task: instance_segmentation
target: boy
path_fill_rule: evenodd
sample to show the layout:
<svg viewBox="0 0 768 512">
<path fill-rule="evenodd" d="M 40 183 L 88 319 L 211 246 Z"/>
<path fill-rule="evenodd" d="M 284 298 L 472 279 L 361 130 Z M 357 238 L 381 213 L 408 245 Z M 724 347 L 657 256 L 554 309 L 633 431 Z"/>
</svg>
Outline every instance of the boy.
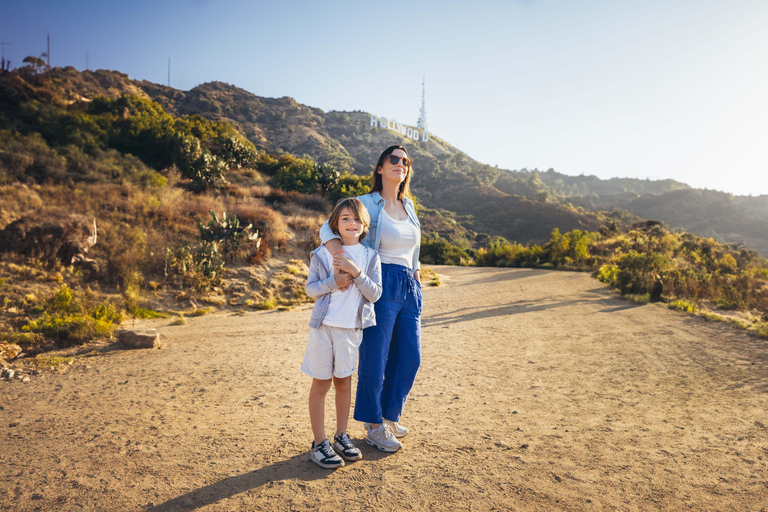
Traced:
<svg viewBox="0 0 768 512">
<path fill-rule="evenodd" d="M 310 297 L 317 299 L 312 312 L 308 344 L 301 370 L 313 379 L 309 400 L 309 409 L 314 439 L 309 459 L 324 468 L 333 469 L 344 466 L 344 459 L 352 461 L 362 459 L 362 454 L 346 433 L 351 399 L 351 377 L 355 367 L 363 329 L 375 324 L 374 302 L 382 295 L 381 261 L 375 251 L 359 243 L 367 234 L 371 219 L 364 205 L 357 198 L 345 198 L 338 202 L 329 218 L 329 227 L 342 239 L 343 251 L 346 257 L 339 267 L 353 277 L 353 286 L 344 292 L 339 291 L 333 275 L 333 254 L 323 245 L 312 252 L 308 279 L 305 289 Z M 333 382 L 336 392 L 336 413 L 337 425 L 333 447 L 325 436 L 324 425 L 324 409 L 325 397 Z"/>
</svg>

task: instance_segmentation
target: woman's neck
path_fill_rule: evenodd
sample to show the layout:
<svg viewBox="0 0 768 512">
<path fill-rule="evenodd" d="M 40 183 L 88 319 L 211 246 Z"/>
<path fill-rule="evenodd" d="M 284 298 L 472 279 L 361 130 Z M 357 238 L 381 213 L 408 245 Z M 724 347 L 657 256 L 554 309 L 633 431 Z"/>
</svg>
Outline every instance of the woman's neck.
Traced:
<svg viewBox="0 0 768 512">
<path fill-rule="evenodd" d="M 394 204 L 398 199 L 398 194 L 399 184 L 397 185 L 390 184 L 390 183 L 386 181 L 382 183 L 382 189 L 380 194 L 387 204 Z"/>
</svg>

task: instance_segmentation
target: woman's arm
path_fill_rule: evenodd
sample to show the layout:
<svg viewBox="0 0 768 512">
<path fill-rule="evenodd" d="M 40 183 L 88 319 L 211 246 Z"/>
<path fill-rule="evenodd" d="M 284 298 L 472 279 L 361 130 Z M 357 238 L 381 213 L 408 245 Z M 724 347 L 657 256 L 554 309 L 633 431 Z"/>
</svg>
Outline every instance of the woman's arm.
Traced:
<svg viewBox="0 0 768 512">
<path fill-rule="evenodd" d="M 321 241 L 332 254 L 342 250 L 342 245 L 340 236 L 335 234 L 330 228 L 327 219 L 320 229 L 319 235 L 321 239 Z M 343 292 L 346 291 L 353 281 L 351 277 L 340 270 L 334 267 L 333 272 L 333 277 L 337 284 L 339 290 Z"/>
<path fill-rule="evenodd" d="M 332 239 L 325 244 L 327 249 L 330 251 L 333 256 L 334 260 L 333 277 L 336 282 L 338 287 L 342 292 L 346 291 L 353 282 L 352 276 L 337 266 L 337 260 L 351 261 L 345 256 L 340 240 Z"/>
</svg>

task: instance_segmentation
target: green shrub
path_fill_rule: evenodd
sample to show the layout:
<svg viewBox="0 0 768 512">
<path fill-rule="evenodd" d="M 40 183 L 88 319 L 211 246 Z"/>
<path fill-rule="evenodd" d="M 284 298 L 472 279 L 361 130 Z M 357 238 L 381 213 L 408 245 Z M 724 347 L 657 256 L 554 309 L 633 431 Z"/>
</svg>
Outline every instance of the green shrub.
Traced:
<svg viewBox="0 0 768 512">
<path fill-rule="evenodd" d="M 52 368 L 63 365 L 71 365 L 74 361 L 74 357 L 54 356 L 48 356 L 38 355 L 34 360 L 35 366 L 40 369 L 47 369 Z"/>
<path fill-rule="evenodd" d="M 258 310 L 271 310 L 277 308 L 277 302 L 275 298 L 270 298 L 256 303 L 253 307 Z"/>
<path fill-rule="evenodd" d="M 760 336 L 763 337 L 768 338 L 768 321 L 766 322 L 761 322 L 753 325 L 751 328 L 755 332 Z"/>
<path fill-rule="evenodd" d="M 21 328 L 24 333 L 39 333 L 63 346 L 68 346 L 82 343 L 104 337 L 111 337 L 114 330 L 122 321 L 123 317 L 122 313 L 113 303 L 87 304 L 87 299 L 77 294 L 63 284 L 52 296 L 45 300 L 44 312 L 40 317 L 30 321 Z"/>
<path fill-rule="evenodd" d="M 30 322 L 23 327 L 23 331 L 41 333 L 54 340 L 62 346 L 69 346 L 82 343 L 104 337 L 111 337 L 116 325 L 110 322 L 99 320 L 87 315 L 52 315 L 45 312 L 42 317 Z"/>
<path fill-rule="evenodd" d="M 171 315 L 167 313 L 144 308 L 140 307 L 137 307 L 130 311 L 134 318 L 144 319 L 148 319 L 169 318 Z"/>
<path fill-rule="evenodd" d="M 44 335 L 39 333 L 21 332 L 0 332 L 0 343 L 17 344 L 25 350 L 37 348 L 45 344 L 46 342 Z"/>
<path fill-rule="evenodd" d="M 465 264 L 471 260 L 470 255 L 464 250 L 442 238 L 436 234 L 432 234 L 427 237 L 422 236 L 420 254 L 420 261 L 427 264 L 452 265 L 460 265 Z"/>
<path fill-rule="evenodd" d="M 618 281 L 619 269 L 615 264 L 604 264 L 595 272 L 594 276 L 600 281 L 610 286 L 614 287 Z"/>
<path fill-rule="evenodd" d="M 676 300 L 669 303 L 669 308 L 689 313 L 695 313 L 698 309 L 696 305 L 690 302 L 683 300 Z"/>
</svg>

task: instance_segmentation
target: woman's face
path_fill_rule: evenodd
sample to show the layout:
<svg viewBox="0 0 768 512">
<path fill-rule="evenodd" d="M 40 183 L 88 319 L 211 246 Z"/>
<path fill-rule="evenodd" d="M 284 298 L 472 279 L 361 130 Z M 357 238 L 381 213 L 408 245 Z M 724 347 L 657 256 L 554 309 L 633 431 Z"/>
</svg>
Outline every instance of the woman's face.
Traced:
<svg viewBox="0 0 768 512">
<path fill-rule="evenodd" d="M 383 164 L 377 172 L 382 175 L 382 181 L 393 181 L 399 184 L 405 179 L 408 173 L 408 167 L 404 165 L 403 160 L 407 155 L 402 149 L 396 149 L 390 154 L 398 158 L 398 162 L 395 164 L 391 163 L 389 155 L 384 160 Z"/>
</svg>

